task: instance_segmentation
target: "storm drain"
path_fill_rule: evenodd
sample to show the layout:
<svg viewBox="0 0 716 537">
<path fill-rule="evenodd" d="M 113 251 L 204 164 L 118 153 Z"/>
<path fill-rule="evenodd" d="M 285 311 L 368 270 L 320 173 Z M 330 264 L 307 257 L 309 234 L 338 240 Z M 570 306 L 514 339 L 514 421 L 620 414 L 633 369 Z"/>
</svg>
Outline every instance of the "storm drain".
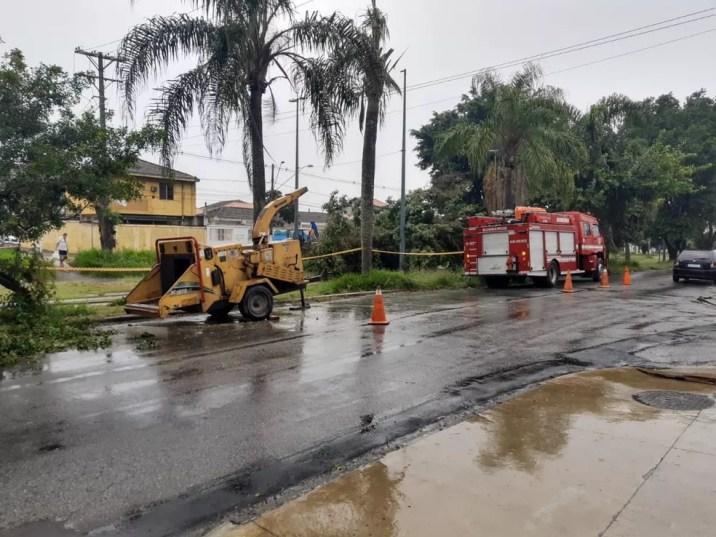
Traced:
<svg viewBox="0 0 716 537">
<path fill-rule="evenodd" d="M 645 391 L 632 395 L 636 401 L 646 405 L 662 409 L 673 410 L 703 410 L 714 406 L 714 400 L 707 396 L 685 392 L 671 391 Z"/>
</svg>

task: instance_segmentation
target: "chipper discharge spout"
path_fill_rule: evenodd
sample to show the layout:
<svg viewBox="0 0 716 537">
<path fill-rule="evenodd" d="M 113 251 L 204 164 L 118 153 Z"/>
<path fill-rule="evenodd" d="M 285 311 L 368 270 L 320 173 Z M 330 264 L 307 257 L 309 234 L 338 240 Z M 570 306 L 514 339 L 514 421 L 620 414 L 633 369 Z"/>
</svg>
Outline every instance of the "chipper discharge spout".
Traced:
<svg viewBox="0 0 716 537">
<path fill-rule="evenodd" d="M 252 234 L 253 246 L 237 244 L 201 247 L 194 238 L 161 239 L 156 242 L 157 263 L 150 272 L 127 296 L 125 310 L 130 313 L 163 318 L 175 310 L 202 311 L 213 316 L 225 316 L 237 305 L 243 316 L 251 320 L 264 320 L 272 314 L 274 295 L 305 288 L 309 280 L 305 279 L 300 241 L 294 239 L 273 243 L 269 242 L 270 223 L 280 209 L 297 201 L 308 189 L 303 188 L 268 203 L 257 217 Z"/>
</svg>

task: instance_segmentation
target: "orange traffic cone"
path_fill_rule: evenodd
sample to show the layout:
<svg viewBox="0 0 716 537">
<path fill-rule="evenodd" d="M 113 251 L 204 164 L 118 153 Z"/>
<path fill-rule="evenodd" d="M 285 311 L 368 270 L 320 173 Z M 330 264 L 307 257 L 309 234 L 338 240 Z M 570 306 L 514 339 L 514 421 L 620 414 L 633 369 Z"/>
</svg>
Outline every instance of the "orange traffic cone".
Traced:
<svg viewBox="0 0 716 537">
<path fill-rule="evenodd" d="M 608 272 L 606 268 L 605 267 L 602 271 L 600 278 L 600 283 L 599 288 L 604 288 L 602 289 L 608 288 L 610 287 L 609 283 Z"/>
<path fill-rule="evenodd" d="M 373 304 L 373 308 L 371 318 L 368 324 L 373 325 L 388 325 L 389 323 L 385 311 L 383 295 L 379 287 L 374 296 Z"/>
<path fill-rule="evenodd" d="M 630 273 L 629 268 L 630 267 L 626 266 L 625 267 L 623 275 L 623 285 L 626 286 L 630 286 L 632 282 L 631 281 L 631 277 Z"/>
<path fill-rule="evenodd" d="M 563 293 L 574 293 L 573 283 L 571 273 L 571 271 L 567 271 L 567 275 L 566 277 L 564 286 L 562 290 Z"/>
</svg>

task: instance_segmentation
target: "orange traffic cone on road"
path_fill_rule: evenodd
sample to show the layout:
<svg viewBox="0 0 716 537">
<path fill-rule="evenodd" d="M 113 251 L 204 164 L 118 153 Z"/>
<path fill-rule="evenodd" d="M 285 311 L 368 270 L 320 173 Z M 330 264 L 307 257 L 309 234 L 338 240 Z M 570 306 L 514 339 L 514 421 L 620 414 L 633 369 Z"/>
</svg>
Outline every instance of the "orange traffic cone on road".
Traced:
<svg viewBox="0 0 716 537">
<path fill-rule="evenodd" d="M 606 268 L 604 268 L 601 273 L 600 278 L 600 283 L 599 288 L 605 289 L 610 287 L 609 283 L 608 272 Z"/>
<path fill-rule="evenodd" d="M 389 323 L 385 311 L 383 295 L 379 287 L 374 296 L 373 304 L 373 308 L 371 318 L 368 324 L 373 325 L 388 325 Z"/>
<path fill-rule="evenodd" d="M 573 283 L 571 273 L 571 271 L 567 271 L 567 275 L 566 277 L 564 286 L 562 290 L 563 293 L 574 293 Z"/>
<path fill-rule="evenodd" d="M 625 266 L 625 267 L 623 275 L 623 285 L 626 286 L 630 286 L 632 282 L 631 283 L 631 278 L 630 271 L 628 266 Z"/>
</svg>

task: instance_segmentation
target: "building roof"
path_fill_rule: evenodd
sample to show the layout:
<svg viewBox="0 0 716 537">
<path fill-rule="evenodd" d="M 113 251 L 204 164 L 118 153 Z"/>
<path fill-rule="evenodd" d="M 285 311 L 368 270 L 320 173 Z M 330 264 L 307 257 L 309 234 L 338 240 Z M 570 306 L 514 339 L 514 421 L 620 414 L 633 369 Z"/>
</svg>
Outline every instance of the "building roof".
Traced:
<svg viewBox="0 0 716 537">
<path fill-rule="evenodd" d="M 384 208 L 388 206 L 389 205 L 385 202 L 377 199 L 374 199 L 373 202 L 373 206 L 376 208 Z"/>
<path fill-rule="evenodd" d="M 253 204 L 239 199 L 234 200 L 226 200 L 212 203 L 205 205 L 208 210 L 223 208 L 244 209 L 253 209 Z M 203 214 L 204 208 L 205 207 L 197 208 L 197 214 Z"/>
<path fill-rule="evenodd" d="M 139 158 L 137 162 L 129 171 L 130 176 L 161 179 L 172 179 L 177 181 L 198 182 L 198 178 L 187 173 L 176 170 L 172 170 L 168 168 Z"/>
<path fill-rule="evenodd" d="M 209 217 L 228 220 L 230 219 L 253 220 L 253 204 L 239 199 L 235 200 L 226 200 L 208 204 L 204 207 L 198 207 L 196 214 L 200 216 L 205 214 Z M 299 211 L 299 217 L 301 221 L 313 221 L 321 223 L 327 221 L 327 214 L 320 211 L 309 211 Z"/>
</svg>

